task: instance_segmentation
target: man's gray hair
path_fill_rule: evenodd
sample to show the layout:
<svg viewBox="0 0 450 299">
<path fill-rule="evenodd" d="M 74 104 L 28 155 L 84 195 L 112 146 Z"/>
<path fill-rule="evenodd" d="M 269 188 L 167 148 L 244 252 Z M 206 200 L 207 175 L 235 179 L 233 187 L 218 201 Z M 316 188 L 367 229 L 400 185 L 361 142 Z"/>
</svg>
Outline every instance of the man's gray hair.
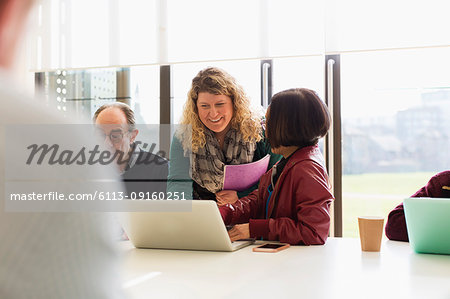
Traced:
<svg viewBox="0 0 450 299">
<path fill-rule="evenodd" d="M 129 125 L 129 130 L 131 131 L 135 129 L 135 118 L 133 110 L 126 104 L 119 102 L 114 102 L 112 103 L 105 104 L 98 108 L 97 110 L 94 114 L 93 118 L 93 122 L 95 123 L 97 119 L 99 114 L 103 111 L 109 108 L 117 108 L 121 110 L 125 115 L 127 120 L 127 124 Z"/>
</svg>

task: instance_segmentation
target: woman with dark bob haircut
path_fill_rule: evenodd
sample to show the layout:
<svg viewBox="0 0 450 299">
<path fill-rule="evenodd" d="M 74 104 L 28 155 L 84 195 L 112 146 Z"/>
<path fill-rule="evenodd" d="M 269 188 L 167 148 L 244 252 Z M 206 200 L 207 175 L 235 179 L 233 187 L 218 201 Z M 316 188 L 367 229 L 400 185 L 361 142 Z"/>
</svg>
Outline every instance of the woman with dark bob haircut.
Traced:
<svg viewBox="0 0 450 299">
<path fill-rule="evenodd" d="M 260 179 L 259 188 L 247 196 L 219 208 L 226 225 L 236 225 L 228 232 L 232 241 L 251 237 L 302 245 L 324 244 L 328 235 L 330 223 L 329 207 L 334 198 L 331 192 L 330 186 L 322 155 L 318 146 L 318 140 L 327 133 L 331 123 L 330 115 L 326 106 L 314 91 L 302 88 L 283 91 L 274 95 L 266 116 L 266 132 L 274 153 L 280 154 L 284 157 L 266 173 Z"/>
</svg>

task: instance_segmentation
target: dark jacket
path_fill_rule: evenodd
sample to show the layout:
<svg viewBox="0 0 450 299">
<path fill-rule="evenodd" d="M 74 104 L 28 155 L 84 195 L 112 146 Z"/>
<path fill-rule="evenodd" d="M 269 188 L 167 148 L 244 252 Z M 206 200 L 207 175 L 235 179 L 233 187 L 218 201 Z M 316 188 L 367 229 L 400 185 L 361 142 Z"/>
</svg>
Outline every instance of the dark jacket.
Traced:
<svg viewBox="0 0 450 299">
<path fill-rule="evenodd" d="M 269 196 L 268 188 L 271 183 L 272 169 L 261 177 L 258 189 L 254 191 L 249 195 L 240 199 L 235 203 L 220 207 L 220 211 L 226 225 L 249 222 L 250 236 L 254 238 L 262 238 L 266 240 L 274 240 L 288 243 L 309 245 L 318 244 L 324 244 L 328 235 L 330 224 L 329 207 L 334 198 L 331 192 L 327 174 L 323 162 L 323 158 L 317 145 L 299 149 L 290 157 L 273 190 L 268 207 L 268 218 L 265 217 L 266 209 L 266 202 Z"/>
<path fill-rule="evenodd" d="M 446 171 L 439 173 L 432 177 L 427 184 L 410 197 L 423 197 L 446 198 L 450 198 L 450 190 L 447 188 L 450 188 L 450 171 Z M 385 227 L 385 231 L 386 235 L 390 240 L 403 241 L 407 242 L 409 241 L 406 224 L 403 203 L 401 203 L 393 210 L 389 213 L 387 222 Z"/>
<path fill-rule="evenodd" d="M 144 151 L 138 147 L 134 151 L 122 176 L 127 191 L 128 199 L 164 199 L 166 195 L 166 190 L 168 170 L 168 161 L 160 156 Z"/>
</svg>

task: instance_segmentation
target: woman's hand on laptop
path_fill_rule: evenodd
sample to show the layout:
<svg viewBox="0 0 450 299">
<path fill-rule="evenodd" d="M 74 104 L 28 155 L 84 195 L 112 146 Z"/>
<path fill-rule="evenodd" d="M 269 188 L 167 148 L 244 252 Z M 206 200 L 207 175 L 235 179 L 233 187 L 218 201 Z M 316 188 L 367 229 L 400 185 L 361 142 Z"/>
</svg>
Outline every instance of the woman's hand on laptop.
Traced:
<svg viewBox="0 0 450 299">
<path fill-rule="evenodd" d="M 216 193 L 215 193 L 218 206 L 222 206 L 227 204 L 231 204 L 235 203 L 238 199 L 237 192 L 233 190 L 223 190 Z"/>
<path fill-rule="evenodd" d="M 235 225 L 230 231 L 229 229 L 228 233 L 232 242 L 237 240 L 244 239 L 248 239 L 250 238 L 249 227 L 249 223 L 245 223 L 247 224 L 243 224 Z"/>
</svg>

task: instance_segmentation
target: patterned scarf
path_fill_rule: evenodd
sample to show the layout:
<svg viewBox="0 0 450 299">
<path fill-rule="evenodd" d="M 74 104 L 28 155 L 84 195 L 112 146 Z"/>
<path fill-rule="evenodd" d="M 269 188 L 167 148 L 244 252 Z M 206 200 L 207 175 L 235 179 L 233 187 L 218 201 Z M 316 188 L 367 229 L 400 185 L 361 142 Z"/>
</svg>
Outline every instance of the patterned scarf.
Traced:
<svg viewBox="0 0 450 299">
<path fill-rule="evenodd" d="M 231 128 L 227 133 L 224 139 L 224 151 L 221 150 L 219 143 L 215 137 L 213 132 L 207 129 L 205 131 L 206 144 L 203 148 L 199 148 L 197 152 L 191 154 L 191 177 L 197 184 L 213 193 L 215 193 L 223 189 L 223 185 L 224 165 L 235 165 L 244 164 L 252 162 L 255 150 L 256 150 L 256 142 L 243 142 L 241 133 Z"/>
</svg>

